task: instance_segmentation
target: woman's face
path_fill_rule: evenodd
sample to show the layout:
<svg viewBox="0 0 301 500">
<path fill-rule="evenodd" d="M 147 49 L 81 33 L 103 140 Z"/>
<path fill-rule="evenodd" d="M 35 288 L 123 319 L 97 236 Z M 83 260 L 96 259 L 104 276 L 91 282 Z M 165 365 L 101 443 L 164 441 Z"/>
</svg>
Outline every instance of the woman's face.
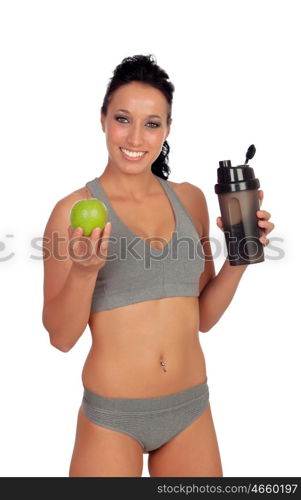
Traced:
<svg viewBox="0 0 301 500">
<path fill-rule="evenodd" d="M 139 82 L 131 82 L 120 87 L 114 92 L 108 106 L 107 116 L 101 115 L 102 130 L 106 133 L 106 140 L 109 156 L 109 161 L 122 171 L 138 173 L 147 170 L 160 154 L 163 144 L 169 133 L 170 127 L 167 123 L 168 103 L 164 95 L 157 89 Z M 134 157 L 130 157 L 123 153 L 121 149 L 125 149 L 129 152 L 136 152 L 143 153 L 143 156 Z"/>
</svg>

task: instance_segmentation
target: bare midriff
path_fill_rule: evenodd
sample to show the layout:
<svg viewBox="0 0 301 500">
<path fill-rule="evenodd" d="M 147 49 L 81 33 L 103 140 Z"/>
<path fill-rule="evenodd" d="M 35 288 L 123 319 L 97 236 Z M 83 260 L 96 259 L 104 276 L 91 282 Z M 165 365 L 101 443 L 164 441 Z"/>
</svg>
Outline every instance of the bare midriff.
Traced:
<svg viewBox="0 0 301 500">
<path fill-rule="evenodd" d="M 84 386 L 92 391 L 107 397 L 134 398 L 144 398 L 162 396 L 187 389 L 206 380 L 206 368 L 204 356 L 199 340 L 199 297 L 169 297 L 160 299 L 146 301 L 109 310 L 92 313 L 89 320 L 89 324 L 92 336 L 92 345 L 82 371 L 82 380 Z"/>
</svg>

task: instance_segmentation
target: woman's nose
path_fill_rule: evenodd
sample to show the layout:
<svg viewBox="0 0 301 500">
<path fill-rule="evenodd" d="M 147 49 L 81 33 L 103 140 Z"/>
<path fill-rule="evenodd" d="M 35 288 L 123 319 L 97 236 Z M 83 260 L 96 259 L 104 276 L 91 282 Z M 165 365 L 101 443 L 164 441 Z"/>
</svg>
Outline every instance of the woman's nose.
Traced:
<svg viewBox="0 0 301 500">
<path fill-rule="evenodd" d="M 143 143 L 143 132 L 142 132 L 140 127 L 138 126 L 132 126 L 129 131 L 127 139 L 129 144 L 133 145 L 134 147 L 138 147 L 142 145 Z"/>
</svg>

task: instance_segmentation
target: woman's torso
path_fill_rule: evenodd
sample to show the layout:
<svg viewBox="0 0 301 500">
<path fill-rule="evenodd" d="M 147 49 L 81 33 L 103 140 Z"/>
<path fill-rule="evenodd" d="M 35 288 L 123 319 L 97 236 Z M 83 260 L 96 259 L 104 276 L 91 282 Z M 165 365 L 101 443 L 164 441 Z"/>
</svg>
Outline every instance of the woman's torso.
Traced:
<svg viewBox="0 0 301 500">
<path fill-rule="evenodd" d="M 206 369 L 204 356 L 199 340 L 199 302 L 196 296 L 184 297 L 180 296 L 144 301 L 109 310 L 98 311 L 90 315 L 89 322 L 92 338 L 92 345 L 82 370 L 82 380 L 85 387 L 106 397 L 121 397 L 136 398 L 161 396 L 183 390 L 206 380 Z M 134 202 L 126 202 L 110 197 L 110 193 L 106 190 L 116 213 L 122 215 L 124 221 L 132 231 L 144 238 L 156 236 L 169 241 L 175 225 L 172 208 L 166 195 L 162 192 L 136 207 Z M 201 216 L 193 206 L 185 183 L 179 184 L 167 181 L 179 197 L 191 217 L 199 235 L 202 236 L 202 225 Z M 86 187 L 79 191 L 80 196 L 87 198 L 93 196 Z M 139 213 L 139 222 L 132 214 Z M 161 249 L 159 243 L 153 245 Z M 145 228 L 149 228 L 147 234 Z"/>
</svg>

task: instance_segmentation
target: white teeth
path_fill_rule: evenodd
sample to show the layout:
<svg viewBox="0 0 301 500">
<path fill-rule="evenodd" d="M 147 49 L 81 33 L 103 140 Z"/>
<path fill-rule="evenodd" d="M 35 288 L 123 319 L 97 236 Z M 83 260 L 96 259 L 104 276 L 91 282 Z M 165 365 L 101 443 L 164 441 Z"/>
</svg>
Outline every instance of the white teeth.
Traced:
<svg viewBox="0 0 301 500">
<path fill-rule="evenodd" d="M 132 152 L 122 148 L 120 149 L 124 152 L 125 152 L 126 155 L 133 157 L 143 156 L 146 153 L 142 152 Z"/>
</svg>

